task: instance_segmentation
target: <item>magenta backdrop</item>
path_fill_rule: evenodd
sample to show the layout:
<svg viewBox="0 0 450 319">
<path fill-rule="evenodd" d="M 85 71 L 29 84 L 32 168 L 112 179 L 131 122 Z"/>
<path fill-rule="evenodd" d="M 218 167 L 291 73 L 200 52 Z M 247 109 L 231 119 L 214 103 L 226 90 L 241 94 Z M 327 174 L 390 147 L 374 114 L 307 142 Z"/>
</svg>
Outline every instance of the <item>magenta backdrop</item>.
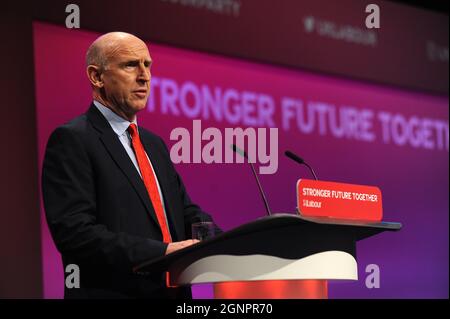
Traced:
<svg viewBox="0 0 450 319">
<path fill-rule="evenodd" d="M 295 184 L 298 178 L 310 178 L 308 171 L 283 157 L 284 149 L 290 149 L 304 156 L 315 169 L 320 179 L 379 186 L 383 193 L 384 220 L 402 222 L 403 228 L 400 232 L 381 234 L 358 244 L 359 281 L 355 282 L 330 282 L 330 298 L 448 298 L 448 163 L 448 97 L 434 96 L 376 85 L 247 62 L 159 45 L 151 44 L 149 48 L 154 62 L 152 69 L 154 88 L 153 101 L 138 117 L 138 123 L 161 136 L 170 148 L 175 142 L 169 139 L 171 130 L 178 126 L 192 130 L 192 119 L 185 115 L 163 114 L 160 89 L 162 81 L 174 83 L 180 88 L 189 81 L 200 90 L 203 84 L 210 88 L 233 89 L 240 93 L 246 91 L 269 96 L 274 101 L 275 113 L 273 117 L 274 126 L 279 128 L 279 166 L 276 174 L 261 176 L 272 210 L 293 212 L 295 208 Z M 34 23 L 34 36 L 39 164 L 41 168 L 47 139 L 54 128 L 86 111 L 91 101 L 90 87 L 85 74 L 84 57 L 88 46 L 99 35 L 92 32 L 73 30 L 41 23 Z M 177 169 L 183 178 L 191 197 L 213 216 L 219 225 L 227 230 L 264 215 L 264 209 L 249 167 L 242 165 L 218 164 L 177 164 Z M 311 133 L 299 132 L 292 120 L 290 130 L 283 127 L 281 100 L 286 97 L 300 99 L 305 104 L 312 101 L 325 103 L 333 110 L 348 108 L 366 111 L 373 114 L 372 141 L 336 137 L 328 131 L 320 131 L 320 123 Z M 407 118 L 427 119 L 429 127 L 438 122 L 440 129 L 429 135 L 426 146 L 399 145 L 383 138 L 383 129 L 377 116 L 382 112 L 389 112 Z M 49 234 L 41 205 L 44 294 L 45 298 L 61 298 L 63 291 L 63 271 L 60 257 Z M 365 285 L 365 267 L 369 264 L 378 264 L 381 272 L 381 288 L 368 290 Z M 221 121 L 200 117 L 203 128 L 214 126 L 219 128 L 245 126 L 242 122 L 233 125 L 225 120 Z M 211 298 L 210 285 L 201 285 L 193 288 L 195 298 Z M 193 107 L 195 100 L 192 90 L 186 102 Z"/>
</svg>

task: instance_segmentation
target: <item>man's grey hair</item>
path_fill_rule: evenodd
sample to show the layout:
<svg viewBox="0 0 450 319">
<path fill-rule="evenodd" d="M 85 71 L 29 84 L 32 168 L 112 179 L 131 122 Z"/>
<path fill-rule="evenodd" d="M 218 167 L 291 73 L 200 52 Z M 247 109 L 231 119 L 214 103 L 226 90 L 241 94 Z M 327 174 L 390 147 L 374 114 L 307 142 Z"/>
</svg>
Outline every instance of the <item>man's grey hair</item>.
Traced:
<svg viewBox="0 0 450 319">
<path fill-rule="evenodd" d="M 100 46 L 95 43 L 91 45 L 87 51 L 86 56 L 86 68 L 90 65 L 95 65 L 99 67 L 101 71 L 105 70 L 106 69 L 108 60 L 105 54 L 104 50 L 101 49 Z"/>
</svg>

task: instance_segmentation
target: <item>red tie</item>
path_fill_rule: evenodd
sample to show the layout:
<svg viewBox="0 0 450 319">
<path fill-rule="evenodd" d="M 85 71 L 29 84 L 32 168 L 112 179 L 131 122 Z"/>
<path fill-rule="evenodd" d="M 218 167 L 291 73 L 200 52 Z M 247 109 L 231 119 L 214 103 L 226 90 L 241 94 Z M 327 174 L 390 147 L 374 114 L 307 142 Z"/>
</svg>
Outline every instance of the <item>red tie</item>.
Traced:
<svg viewBox="0 0 450 319">
<path fill-rule="evenodd" d="M 143 181 L 147 190 L 157 217 L 158 222 L 163 236 L 163 240 L 166 244 L 172 242 L 170 232 L 167 223 L 161 199 L 159 193 L 155 176 L 152 167 L 146 154 L 138 133 L 137 128 L 135 124 L 130 124 L 128 131 L 131 135 L 133 148 L 135 153 Z"/>
</svg>

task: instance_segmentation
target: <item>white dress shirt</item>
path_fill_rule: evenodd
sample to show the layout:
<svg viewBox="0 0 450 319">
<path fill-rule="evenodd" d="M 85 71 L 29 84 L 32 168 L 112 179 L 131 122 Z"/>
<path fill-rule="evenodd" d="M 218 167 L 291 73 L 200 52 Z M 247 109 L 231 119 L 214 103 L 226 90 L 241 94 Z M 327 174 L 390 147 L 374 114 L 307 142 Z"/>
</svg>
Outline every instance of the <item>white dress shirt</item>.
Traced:
<svg viewBox="0 0 450 319">
<path fill-rule="evenodd" d="M 119 116 L 110 109 L 99 102 L 94 100 L 94 104 L 97 108 L 107 120 L 114 131 L 117 135 L 120 141 L 134 165 L 138 173 L 142 177 L 136 157 L 134 151 L 132 147 L 131 136 L 127 130 L 130 124 L 134 123 L 137 127 L 137 119 L 131 122 Z M 167 225 L 168 225 L 166 209 L 165 208 L 164 199 L 159 183 L 158 179 L 155 172 L 152 164 L 147 154 L 146 154 L 150 164 L 152 168 L 153 173 L 161 200 Z"/>
</svg>

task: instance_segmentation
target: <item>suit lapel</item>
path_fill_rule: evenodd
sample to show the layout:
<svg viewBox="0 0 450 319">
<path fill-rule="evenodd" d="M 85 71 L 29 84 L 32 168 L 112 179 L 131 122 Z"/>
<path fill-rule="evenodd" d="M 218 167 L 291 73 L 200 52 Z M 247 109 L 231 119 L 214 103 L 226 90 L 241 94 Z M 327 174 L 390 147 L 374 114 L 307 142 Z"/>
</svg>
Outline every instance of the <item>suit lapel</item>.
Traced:
<svg viewBox="0 0 450 319">
<path fill-rule="evenodd" d="M 154 222 L 159 225 L 155 212 L 152 205 L 146 188 L 140 176 L 125 150 L 119 139 L 107 121 L 93 103 L 87 113 L 88 118 L 96 129 L 101 132 L 100 138 L 105 147 L 112 158 L 127 177 L 135 191 L 136 191 Z"/>
</svg>

